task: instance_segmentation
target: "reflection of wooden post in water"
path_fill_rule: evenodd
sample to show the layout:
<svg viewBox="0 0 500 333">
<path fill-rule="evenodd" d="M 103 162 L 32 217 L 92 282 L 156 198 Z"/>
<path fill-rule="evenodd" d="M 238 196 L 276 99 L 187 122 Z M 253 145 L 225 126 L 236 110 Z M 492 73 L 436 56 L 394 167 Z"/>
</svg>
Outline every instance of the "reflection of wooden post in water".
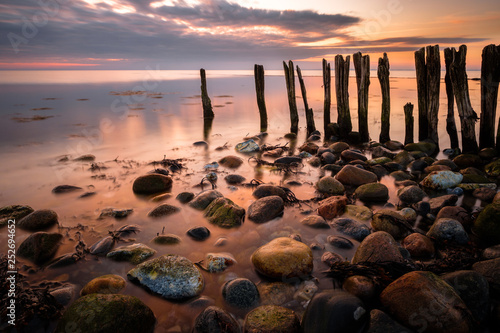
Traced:
<svg viewBox="0 0 500 333">
<path fill-rule="evenodd" d="M 426 58 L 427 80 L 427 99 L 428 105 L 427 109 L 428 127 L 428 137 L 439 147 L 438 128 L 439 97 L 440 93 L 440 78 L 441 70 L 439 46 L 438 45 L 430 46 L 430 45 L 426 47 L 427 54 Z"/>
<path fill-rule="evenodd" d="M 206 118 L 214 118 L 214 114 L 212 108 L 211 101 L 208 95 L 207 91 L 205 70 L 202 68 L 201 70 L 200 68 L 201 84 L 201 93 L 203 109 L 203 117 Z"/>
<path fill-rule="evenodd" d="M 305 109 L 307 128 L 307 135 L 309 136 L 312 132 L 316 130 L 314 120 L 314 116 L 312 108 L 309 108 L 308 104 L 307 99 L 306 89 L 299 66 L 297 66 L 297 72 L 302 94 Z"/>
<path fill-rule="evenodd" d="M 290 112 L 291 126 L 290 132 L 297 134 L 298 132 L 298 121 L 299 123 L 295 94 L 295 87 L 294 72 L 293 63 L 290 59 L 288 67 L 285 61 L 283 61 L 283 64 L 285 75 L 288 98 Z"/>
<path fill-rule="evenodd" d="M 260 117 L 260 132 L 266 132 L 268 124 L 267 119 L 267 113 L 264 95 L 264 69 L 263 65 L 254 64 L 254 72 L 255 82 L 257 101 Z"/>
<path fill-rule="evenodd" d="M 461 45 L 458 52 L 452 47 L 453 59 L 450 68 L 451 79 L 457 107 L 461 122 L 462 136 L 462 151 L 465 153 L 478 153 L 478 148 L 475 132 L 475 123 L 477 120 L 477 115 L 472 108 L 470 101 L 466 69 L 466 58 L 467 48 L 465 45 Z"/>
<path fill-rule="evenodd" d="M 413 112 L 414 106 L 412 103 L 408 103 L 404 106 L 405 122 L 405 137 L 404 144 L 413 143 L 414 141 L 414 121 Z"/>
<path fill-rule="evenodd" d="M 480 148 L 493 147 L 495 146 L 495 126 L 498 92 L 500 77 L 500 44 L 498 47 L 492 44 L 485 47 L 482 52 L 481 77 L 481 106 L 480 129 L 480 135 L 479 140 Z M 500 136 L 497 135 L 497 149 L 500 149 Z M 499 135 L 500 135 L 500 123 L 499 125 Z"/>
<path fill-rule="evenodd" d="M 323 76 L 324 100 L 324 125 L 325 139 L 329 139 L 332 133 L 328 133 L 328 126 L 331 121 L 330 117 L 331 99 L 331 71 L 330 64 L 324 59 L 322 60 Z"/>
<path fill-rule="evenodd" d="M 381 130 L 379 138 L 379 142 L 384 143 L 390 140 L 390 99 L 389 70 L 389 61 L 386 53 L 384 53 L 383 58 L 379 58 L 377 74 L 381 86 L 382 98 L 381 125 Z"/>
<path fill-rule="evenodd" d="M 362 56 L 362 52 L 358 52 L 353 54 L 353 61 L 355 69 L 357 86 L 358 96 L 358 125 L 360 136 L 361 142 L 368 142 L 370 138 L 369 139 L 368 122 L 368 96 L 370 81 L 370 60 L 369 55 Z"/>
<path fill-rule="evenodd" d="M 204 140 L 208 142 L 212 128 L 213 118 L 204 118 L 204 125 L 203 130 Z"/>
<path fill-rule="evenodd" d="M 342 55 L 337 55 L 335 58 L 335 82 L 337 103 L 338 117 L 337 122 L 339 126 L 339 133 L 341 138 L 347 138 L 348 134 L 352 131 L 352 126 L 349 107 L 349 103 L 348 84 L 349 77 L 350 55 L 346 56 L 345 62 Z"/>
<path fill-rule="evenodd" d="M 450 48 L 444 49 L 445 67 L 446 68 L 445 81 L 446 90 L 448 105 L 448 109 L 446 121 L 446 130 L 450 137 L 450 144 L 452 149 L 459 148 L 458 136 L 455 122 L 454 111 L 454 99 L 453 86 L 451 81 L 450 70 L 450 66 L 453 58 L 453 54 Z"/>
</svg>

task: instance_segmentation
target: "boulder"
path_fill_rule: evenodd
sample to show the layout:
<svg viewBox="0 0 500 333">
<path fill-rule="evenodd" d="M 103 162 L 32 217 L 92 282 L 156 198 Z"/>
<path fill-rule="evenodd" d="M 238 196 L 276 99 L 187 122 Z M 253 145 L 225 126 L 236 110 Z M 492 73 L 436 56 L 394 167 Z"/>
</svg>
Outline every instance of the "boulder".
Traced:
<svg viewBox="0 0 500 333">
<path fill-rule="evenodd" d="M 334 252 L 327 251 L 323 253 L 323 254 L 321 257 L 321 262 L 322 262 L 329 267 L 330 267 L 337 263 L 343 262 L 345 261 L 343 257 L 338 254 Z"/>
<path fill-rule="evenodd" d="M 399 150 L 404 148 L 404 144 L 398 141 L 394 140 L 391 140 L 384 143 L 385 146 L 392 151 L 394 151 Z"/>
<path fill-rule="evenodd" d="M 352 259 L 353 264 L 365 262 L 365 261 L 372 262 L 403 262 L 404 260 L 399 248 L 398 244 L 389 233 L 382 231 L 377 231 L 367 236 L 361 243 L 357 249 Z"/>
<path fill-rule="evenodd" d="M 205 211 L 204 215 L 208 220 L 211 223 L 223 228 L 230 228 L 240 226 L 243 222 L 245 215 L 245 210 L 237 205 L 229 199 L 221 197 L 214 200 L 209 204 Z"/>
<path fill-rule="evenodd" d="M 125 288 L 126 282 L 121 276 L 113 274 L 109 274 L 95 278 L 88 282 L 81 290 L 80 295 L 83 296 L 90 294 L 116 294 Z"/>
<path fill-rule="evenodd" d="M 263 305 L 249 312 L 245 319 L 244 328 L 244 332 L 249 333 L 276 333 L 280 332 L 287 333 L 300 333 L 300 320 L 293 310 L 283 307 L 275 305 Z"/>
<path fill-rule="evenodd" d="M 281 237 L 273 240 L 257 249 L 251 256 L 251 260 L 256 270 L 260 273 L 271 278 L 283 278 L 306 277 L 312 272 L 313 266 L 313 261 L 312 250 L 305 244 L 288 237 Z"/>
<path fill-rule="evenodd" d="M 133 192 L 137 194 L 142 194 L 146 195 L 169 191 L 171 190 L 173 181 L 171 177 L 166 175 L 158 174 L 148 174 L 139 177 L 134 180 L 133 187 Z"/>
<path fill-rule="evenodd" d="M 193 333 L 213 333 L 217 332 L 224 333 L 240 333 L 241 331 L 240 327 L 236 320 L 228 313 L 224 310 L 218 307 L 214 306 L 209 306 L 202 311 L 196 318 L 194 324 Z"/>
<path fill-rule="evenodd" d="M 165 217 L 169 216 L 178 212 L 180 212 L 180 208 L 169 204 L 161 204 L 152 210 L 148 213 L 148 217 L 157 218 Z"/>
<path fill-rule="evenodd" d="M 376 294 L 376 286 L 372 279 L 365 276 L 359 275 L 352 275 L 345 279 L 341 288 L 364 301 L 368 302 L 372 302 Z"/>
<path fill-rule="evenodd" d="M 336 230 L 357 240 L 361 241 L 370 234 L 370 230 L 367 225 L 361 222 L 348 218 L 337 218 L 331 222 L 331 227 Z"/>
<path fill-rule="evenodd" d="M 155 254 L 157 251 L 143 244 L 139 243 L 135 243 L 130 245 L 119 247 L 110 252 L 108 252 L 106 256 L 111 259 L 117 261 L 127 261 L 131 263 L 136 265 L 144 261 Z"/>
<path fill-rule="evenodd" d="M 253 282 L 248 279 L 244 278 L 237 278 L 226 282 L 223 286 L 222 291 L 222 295 L 226 303 L 231 307 L 242 309 L 246 309 L 251 308 L 257 305 L 259 301 L 260 297 L 257 287 Z"/>
<path fill-rule="evenodd" d="M 469 241 L 469 237 L 462 225 L 457 221 L 453 219 L 445 218 L 441 218 L 436 220 L 427 233 L 428 237 L 441 241 L 446 241 L 455 243 L 461 245 L 466 245 Z"/>
<path fill-rule="evenodd" d="M 350 165 L 345 165 L 334 177 L 344 185 L 351 185 L 356 187 L 364 184 L 377 182 L 378 178 L 375 174 L 369 171 Z"/>
<path fill-rule="evenodd" d="M 415 160 L 415 159 L 408 151 L 404 150 L 400 152 L 394 157 L 393 162 L 397 163 L 403 166 L 404 167 L 408 166 L 411 162 Z"/>
<path fill-rule="evenodd" d="M 371 150 L 373 160 L 374 159 L 375 159 L 383 157 L 388 158 L 392 161 L 396 155 L 395 153 L 388 149 L 382 146 L 377 146 L 379 147 L 376 147 Z"/>
<path fill-rule="evenodd" d="M 471 225 L 472 221 L 471 222 L 471 217 L 467 210 L 462 207 L 458 206 L 446 206 L 442 208 L 441 208 L 437 214 L 436 216 L 436 220 L 442 218 L 448 218 L 456 220 L 461 223 L 464 227 L 468 227 Z"/>
<path fill-rule="evenodd" d="M 342 195 L 345 191 L 345 189 L 341 182 L 340 182 L 336 179 L 334 177 L 328 176 L 324 176 L 317 182 L 315 186 L 318 192 L 329 195 Z"/>
<path fill-rule="evenodd" d="M 323 200 L 319 204 L 318 211 L 318 215 L 319 215 L 328 220 L 332 219 L 343 214 L 348 201 L 347 197 L 343 196 L 333 196 Z"/>
<path fill-rule="evenodd" d="M 298 149 L 302 152 L 303 151 L 307 152 L 313 155 L 315 155 L 317 152 L 319 148 L 320 147 L 316 144 L 312 142 L 305 142 L 305 143 L 301 145 Z"/>
<path fill-rule="evenodd" d="M 213 201 L 218 198 L 224 197 L 223 196 L 219 191 L 215 190 L 208 190 L 200 193 L 188 204 L 193 208 L 199 210 L 203 210 Z"/>
<path fill-rule="evenodd" d="M 204 281 L 203 276 L 199 270 L 190 260 L 178 255 L 162 255 L 164 256 L 149 260 L 137 266 L 128 272 L 127 277 L 132 281 L 137 283 L 154 293 L 158 294 L 167 299 L 174 300 L 180 300 L 190 298 L 199 295 L 202 291 L 204 287 Z"/>
<path fill-rule="evenodd" d="M 267 222 L 283 214 L 284 206 L 284 202 L 281 197 L 274 195 L 260 198 L 251 204 L 248 208 L 248 219 L 254 222 L 258 223 L 262 223 Z"/>
<path fill-rule="evenodd" d="M 345 150 L 349 149 L 349 144 L 339 141 L 340 142 L 336 142 L 329 146 L 329 149 L 334 153 L 340 153 Z"/>
<path fill-rule="evenodd" d="M 420 201 L 425 197 L 428 195 L 417 185 L 413 185 L 411 186 L 405 187 L 399 190 L 398 192 L 398 196 L 400 200 L 404 202 L 409 204 L 416 203 Z"/>
<path fill-rule="evenodd" d="M 237 156 L 229 155 L 230 156 L 226 156 L 219 160 L 219 164 L 222 166 L 229 168 L 237 168 L 243 164 L 243 160 Z"/>
<path fill-rule="evenodd" d="M 31 231 L 40 231 L 45 230 L 53 226 L 58 223 L 58 216 L 56 212 L 52 210 L 46 209 L 41 210 L 36 210 L 17 221 L 16 225 L 21 229 Z"/>
<path fill-rule="evenodd" d="M 451 171 L 433 171 L 422 180 L 421 185 L 435 190 L 441 190 L 454 187 L 461 183 L 462 179 L 463 179 L 463 175 L 459 173 Z"/>
<path fill-rule="evenodd" d="M 386 202 L 389 197 L 389 193 L 388 188 L 384 184 L 378 183 L 370 183 L 359 186 L 354 193 L 356 198 L 364 202 Z"/>
<path fill-rule="evenodd" d="M 22 242 L 17 250 L 17 253 L 20 257 L 25 258 L 39 265 L 44 263 L 48 261 L 53 258 L 58 249 L 60 245 L 63 235 L 56 233 L 37 232 L 32 234 Z"/>
</svg>

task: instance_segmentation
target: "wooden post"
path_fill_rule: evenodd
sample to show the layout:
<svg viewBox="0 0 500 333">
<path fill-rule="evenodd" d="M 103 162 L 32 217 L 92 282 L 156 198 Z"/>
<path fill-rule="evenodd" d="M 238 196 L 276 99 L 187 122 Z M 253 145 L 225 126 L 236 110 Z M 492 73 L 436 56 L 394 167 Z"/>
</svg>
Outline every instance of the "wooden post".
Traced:
<svg viewBox="0 0 500 333">
<path fill-rule="evenodd" d="M 332 133 L 328 133 L 328 126 L 331 122 L 330 114 L 331 102 L 331 71 L 330 64 L 324 59 L 322 60 L 323 76 L 324 100 L 324 125 L 325 139 L 329 139 Z"/>
<path fill-rule="evenodd" d="M 439 97 L 440 93 L 440 78 L 441 70 L 439 46 L 438 45 L 430 46 L 430 45 L 425 48 L 427 53 L 426 58 L 427 82 L 426 86 L 427 92 L 427 101 L 428 105 L 427 109 L 428 129 L 428 138 L 431 139 L 439 148 L 438 127 Z"/>
<path fill-rule="evenodd" d="M 360 136 L 361 142 L 368 142 L 370 138 L 369 139 L 368 124 L 368 97 L 370 81 L 370 60 L 369 55 L 362 56 L 362 52 L 358 52 L 353 54 L 353 61 L 355 69 L 357 86 L 358 96 L 358 125 Z"/>
<path fill-rule="evenodd" d="M 297 134 L 298 132 L 298 121 L 299 123 L 295 94 L 295 81 L 293 63 L 290 59 L 288 67 L 285 61 L 283 61 L 283 64 L 285 75 L 288 98 L 290 112 L 291 126 L 290 132 Z"/>
<path fill-rule="evenodd" d="M 451 81 L 450 72 L 450 66 L 453 58 L 453 54 L 451 48 L 447 48 L 444 50 L 445 64 L 446 69 L 445 80 L 446 91 L 448 104 L 448 109 L 446 121 L 446 130 L 450 137 L 450 144 L 452 149 L 459 148 L 458 136 L 455 122 L 454 111 L 454 99 L 453 86 Z"/>
<path fill-rule="evenodd" d="M 422 48 L 414 52 L 415 58 L 416 75 L 417 83 L 418 109 L 418 114 L 419 134 L 418 138 L 420 142 L 428 138 L 428 126 L 427 109 L 428 105 L 427 100 L 427 91 L 426 87 L 427 83 L 427 72 L 425 62 L 425 48 Z"/>
<path fill-rule="evenodd" d="M 267 112 L 264 95 L 264 69 L 263 65 L 254 64 L 254 74 L 256 91 L 257 101 L 260 117 L 260 132 L 266 132 L 268 125 L 267 116 Z"/>
<path fill-rule="evenodd" d="M 200 70 L 201 82 L 201 94 L 203 109 L 203 117 L 206 118 L 214 118 L 214 113 L 212 108 L 211 101 L 209 97 L 207 92 L 206 77 L 205 71 L 202 67 Z"/>
<path fill-rule="evenodd" d="M 412 103 L 408 103 L 404 106 L 405 122 L 405 137 L 404 144 L 413 143 L 414 141 L 414 121 L 413 112 L 414 106 Z"/>
<path fill-rule="evenodd" d="M 348 134 L 352 131 L 352 126 L 349 107 L 349 102 L 348 83 L 349 77 L 350 55 L 346 56 L 345 62 L 342 55 L 337 55 L 335 58 L 335 78 L 336 94 L 337 102 L 338 118 L 337 122 L 339 126 L 339 133 L 341 138 L 347 138 Z"/>
<path fill-rule="evenodd" d="M 493 44 L 484 47 L 482 52 L 481 75 L 481 106 L 480 129 L 479 143 L 481 148 L 494 147 L 495 145 L 495 127 L 497 102 L 500 76 L 500 44 L 498 47 Z M 497 149 L 499 149 L 500 147 L 497 141 Z M 499 136 L 496 141 L 500 140 Z"/>
<path fill-rule="evenodd" d="M 478 147 L 476 139 L 475 124 L 478 118 L 476 113 L 472 108 L 470 101 L 466 69 L 466 58 L 467 48 L 465 45 L 461 45 L 458 52 L 452 47 L 453 59 L 450 68 L 451 79 L 457 107 L 461 122 L 462 138 L 462 152 L 476 154 L 478 151 Z"/>
<path fill-rule="evenodd" d="M 296 67 L 302 95 L 303 99 L 306 117 L 307 129 L 307 135 L 309 136 L 312 132 L 316 130 L 314 120 L 314 116 L 313 111 L 308 105 L 307 99 L 306 88 L 303 80 L 301 71 L 298 65 Z"/>
<path fill-rule="evenodd" d="M 381 86 L 382 96 L 381 126 L 381 132 L 379 138 L 379 142 L 384 143 L 390 140 L 390 100 L 389 67 L 389 61 L 386 53 L 384 53 L 383 58 L 379 58 L 377 74 Z"/>
</svg>

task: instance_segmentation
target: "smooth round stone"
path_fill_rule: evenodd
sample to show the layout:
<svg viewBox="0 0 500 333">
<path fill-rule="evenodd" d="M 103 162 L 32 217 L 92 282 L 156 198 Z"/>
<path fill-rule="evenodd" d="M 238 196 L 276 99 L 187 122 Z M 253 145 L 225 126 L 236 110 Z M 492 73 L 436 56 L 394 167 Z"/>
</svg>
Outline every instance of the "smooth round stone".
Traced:
<svg viewBox="0 0 500 333">
<path fill-rule="evenodd" d="M 416 258 L 430 258 L 434 256 L 435 250 L 434 245 L 430 238 L 424 235 L 418 233 L 414 233 L 409 235 L 404 239 L 402 244 L 405 249 L 410 253 L 411 257 Z"/>
<path fill-rule="evenodd" d="M 0 228 L 4 226 L 7 226 L 9 220 L 14 220 L 18 221 L 22 219 L 24 217 L 33 212 L 34 210 L 32 207 L 24 205 L 12 205 L 8 206 L 5 206 L 1 208 L 0 209 Z"/>
<path fill-rule="evenodd" d="M 237 168 L 243 164 L 243 160 L 236 156 L 231 155 L 223 157 L 220 161 L 219 159 L 219 164 L 225 167 L 230 168 Z"/>
<path fill-rule="evenodd" d="M 368 159 L 367 158 L 363 153 L 353 150 L 349 149 L 341 152 L 341 156 L 343 160 L 349 161 L 356 160 L 366 161 Z"/>
<path fill-rule="evenodd" d="M 17 255 L 23 258 L 29 259 L 36 264 L 40 265 L 48 261 L 53 258 L 58 249 L 60 245 L 61 240 L 63 239 L 63 235 L 56 233 L 37 232 L 32 234 L 22 242 L 17 250 Z"/>
<path fill-rule="evenodd" d="M 330 227 L 329 225 L 324 218 L 318 215 L 311 215 L 299 221 L 301 224 L 314 228 L 320 228 L 329 229 Z"/>
<path fill-rule="evenodd" d="M 482 255 L 483 258 L 487 260 L 491 259 L 500 258 L 500 244 L 494 246 L 486 248 L 483 252 Z"/>
<path fill-rule="evenodd" d="M 156 193 L 169 191 L 172 187 L 173 182 L 171 177 L 159 174 L 149 174 L 138 177 L 134 180 L 133 187 L 133 192 L 137 194 L 156 194 Z"/>
<path fill-rule="evenodd" d="M 384 184 L 378 183 L 370 183 L 359 186 L 354 193 L 357 198 L 362 201 L 367 202 L 384 202 L 388 200 L 389 196 L 388 188 Z"/>
<path fill-rule="evenodd" d="M 176 197 L 176 199 L 180 202 L 184 204 L 189 203 L 194 197 L 195 196 L 194 193 L 190 192 L 180 192 Z"/>
<path fill-rule="evenodd" d="M 329 152 L 324 152 L 321 154 L 321 158 L 322 164 L 331 164 L 335 163 L 337 159 L 335 155 L 333 153 Z"/>
<path fill-rule="evenodd" d="M 351 165 L 346 165 L 336 174 L 335 178 L 339 181 L 344 185 L 358 186 L 369 183 L 377 182 L 378 178 L 375 174 L 369 171 L 361 169 Z"/>
<path fill-rule="evenodd" d="M 399 245 L 389 233 L 382 231 L 378 231 L 369 235 L 361 242 L 354 255 L 352 261 L 353 264 L 360 263 L 367 261 L 372 262 L 385 262 L 389 261 L 398 262 L 403 262 L 404 260 L 398 245 Z"/>
<path fill-rule="evenodd" d="M 338 248 L 345 249 L 350 249 L 354 247 L 354 244 L 348 239 L 344 237 L 340 236 L 333 236 L 331 235 L 327 237 L 327 242 L 331 245 Z"/>
<path fill-rule="evenodd" d="M 359 275 L 351 276 L 344 280 L 342 287 L 343 289 L 364 301 L 369 301 L 373 299 L 376 294 L 376 287 L 373 281 L 369 278 L 364 276 Z"/>
<path fill-rule="evenodd" d="M 299 147 L 299 151 L 304 152 L 304 151 L 313 155 L 315 155 L 317 152 L 319 148 L 320 147 L 316 144 L 312 142 L 305 142 L 304 144 Z"/>
<path fill-rule="evenodd" d="M 360 220 L 367 221 L 371 219 L 373 215 L 373 213 L 371 209 L 365 206 L 357 205 L 346 205 L 345 209 L 345 213 L 350 216 Z"/>
<path fill-rule="evenodd" d="M 106 257 L 116 261 L 127 261 L 133 264 L 138 264 L 142 262 L 156 253 L 157 251 L 143 244 L 139 243 L 129 245 L 116 248 L 114 250 L 107 253 Z"/>
<path fill-rule="evenodd" d="M 210 236 L 210 232 L 209 229 L 203 226 L 198 226 L 192 228 L 187 231 L 187 234 L 195 240 L 200 241 L 202 241 L 206 239 Z"/>
<path fill-rule="evenodd" d="M 254 306 L 258 304 L 260 297 L 258 289 L 254 283 L 248 279 L 244 278 L 238 278 L 229 281 L 225 283 L 222 289 L 222 293 L 223 297 L 227 304 L 233 307 L 238 308 L 249 308 Z"/>
<path fill-rule="evenodd" d="M 126 282 L 122 277 L 114 274 L 110 274 L 108 275 L 100 276 L 88 282 L 82 289 L 80 293 L 81 297 L 86 295 L 95 293 L 100 294 L 116 294 L 125 288 Z"/>
<path fill-rule="evenodd" d="M 416 220 L 417 216 L 417 214 L 415 210 L 407 207 L 408 208 L 404 208 L 397 212 L 407 221 L 412 222 Z"/>
<path fill-rule="evenodd" d="M 223 197 L 222 193 L 216 190 L 209 190 L 199 193 L 191 202 L 190 200 L 189 205 L 193 208 L 198 210 L 202 210 L 206 209 L 209 204 L 213 201 L 218 198 Z"/>
<path fill-rule="evenodd" d="M 58 216 L 56 212 L 52 210 L 46 209 L 41 210 L 36 210 L 17 221 L 16 226 L 23 230 L 34 231 L 40 231 L 45 230 L 53 226 L 58 223 Z"/>
<path fill-rule="evenodd" d="M 500 244 L 500 200 L 486 206 L 481 212 L 478 216 L 475 221 L 472 229 L 473 233 L 477 235 L 482 242 L 487 245 L 493 245 Z"/>
<path fill-rule="evenodd" d="M 441 190 L 457 186 L 459 184 L 460 184 L 463 178 L 463 175 L 459 173 L 451 171 L 434 171 L 427 176 L 422 180 L 421 185 L 435 190 Z"/>
<path fill-rule="evenodd" d="M 336 142 L 329 146 L 329 149 L 334 153 L 340 153 L 345 150 L 349 149 L 349 144 L 348 144 L 344 142 Z"/>
<path fill-rule="evenodd" d="M 224 228 L 231 228 L 240 226 L 243 222 L 245 215 L 245 210 L 237 205 L 229 199 L 225 198 L 218 198 L 213 200 L 206 209 L 204 215 L 210 223 L 218 226 Z"/>
<path fill-rule="evenodd" d="M 246 315 L 244 326 L 244 332 L 249 333 L 276 333 L 280 332 L 293 333 L 300 333 L 300 320 L 293 310 L 284 307 L 273 305 L 263 305 L 253 310 Z"/>
<path fill-rule="evenodd" d="M 235 185 L 243 183 L 246 179 L 246 178 L 240 175 L 236 174 L 229 174 L 224 178 L 227 183 L 231 185 Z"/>
<path fill-rule="evenodd" d="M 332 219 L 343 214 L 348 201 L 347 197 L 343 196 L 333 196 L 323 200 L 319 204 L 318 211 L 318 215 L 319 215 L 328 220 Z"/>
<path fill-rule="evenodd" d="M 269 196 L 278 196 L 285 200 L 287 196 L 285 190 L 277 186 L 262 184 L 264 185 L 259 185 L 252 194 L 254 197 L 258 199 Z"/>
<path fill-rule="evenodd" d="M 494 189 L 482 187 L 482 188 L 475 189 L 472 194 L 474 197 L 486 202 L 491 202 L 494 200 L 493 199 L 497 193 L 498 192 Z"/>
<path fill-rule="evenodd" d="M 172 234 L 167 234 L 163 235 L 159 235 L 152 239 L 155 244 L 164 245 L 171 245 L 180 243 L 181 240 L 179 236 Z"/>
<path fill-rule="evenodd" d="M 276 195 L 269 196 L 263 197 L 254 202 L 248 207 L 248 211 L 247 215 L 248 219 L 254 222 L 258 223 L 262 223 L 267 222 L 279 216 L 283 213 L 284 207 L 284 202 L 281 197 Z"/>
<path fill-rule="evenodd" d="M 193 330 L 193 333 L 211 333 L 215 332 L 234 333 L 240 333 L 241 331 L 240 327 L 236 320 L 228 313 L 224 310 L 218 307 L 214 306 L 210 306 L 206 308 L 196 317 Z"/>
<path fill-rule="evenodd" d="M 321 261 L 325 264 L 330 267 L 337 263 L 343 262 L 345 261 L 343 257 L 336 253 L 327 251 L 328 252 L 323 253 L 322 258 L 321 256 Z"/>
<path fill-rule="evenodd" d="M 373 217 L 371 224 L 373 230 L 378 231 L 384 231 L 392 235 L 396 239 L 400 239 L 412 232 L 412 228 L 399 212 L 389 208 L 385 208 L 377 212 Z"/>
<path fill-rule="evenodd" d="M 425 197 L 428 195 L 418 186 L 414 185 L 412 186 L 404 187 L 398 191 L 398 196 L 400 200 L 406 203 L 413 204 L 411 203 L 416 203 L 420 201 Z"/>
<path fill-rule="evenodd" d="M 329 176 L 324 176 L 326 177 L 323 177 L 317 182 L 315 186 L 318 191 L 318 192 L 330 195 L 342 195 L 345 191 L 345 189 L 341 182 L 340 182 L 333 177 Z"/>
<path fill-rule="evenodd" d="M 430 229 L 427 234 L 428 237 L 437 239 L 441 241 L 449 241 L 454 242 L 461 245 L 466 245 L 469 241 L 469 237 L 462 225 L 457 221 L 452 219 L 442 218 L 434 223 Z"/>
<path fill-rule="evenodd" d="M 373 160 L 374 159 L 380 158 L 382 157 L 387 158 L 391 161 L 397 155 L 389 149 L 385 147 L 381 146 L 377 146 L 379 147 L 376 147 L 371 150 Z"/>
<path fill-rule="evenodd" d="M 311 158 L 306 162 L 313 167 L 317 168 L 321 166 L 321 159 L 319 157 L 315 156 Z M 303 154 L 304 154 L 304 152 L 300 153 Z"/>
<path fill-rule="evenodd" d="M 359 222 L 353 219 L 347 218 L 338 218 L 331 222 L 331 227 L 336 230 L 346 235 L 350 236 L 359 241 L 361 241 L 370 234 L 370 230 L 366 224 Z"/>
<path fill-rule="evenodd" d="M 156 207 L 148 213 L 148 217 L 155 218 L 160 218 L 169 216 L 174 214 L 178 212 L 180 212 L 180 208 L 169 204 L 163 204 Z"/>
</svg>

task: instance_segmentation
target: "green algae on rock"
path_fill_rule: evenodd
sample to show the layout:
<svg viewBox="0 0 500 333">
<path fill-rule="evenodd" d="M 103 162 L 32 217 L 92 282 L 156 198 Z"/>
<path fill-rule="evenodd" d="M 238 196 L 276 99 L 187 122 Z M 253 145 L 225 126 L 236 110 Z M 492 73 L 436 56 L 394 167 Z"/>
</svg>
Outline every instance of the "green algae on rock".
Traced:
<svg viewBox="0 0 500 333">
<path fill-rule="evenodd" d="M 245 216 L 245 209 L 237 205 L 229 199 L 222 197 L 214 200 L 209 204 L 205 211 L 204 215 L 208 220 L 211 223 L 223 228 L 231 228 L 239 226 L 242 224 Z"/>
<path fill-rule="evenodd" d="M 143 244 L 139 243 L 135 243 L 130 245 L 119 247 L 110 252 L 105 256 L 116 261 L 127 261 L 133 264 L 138 264 L 142 262 L 153 255 L 157 252 L 155 250 Z"/>
<path fill-rule="evenodd" d="M 263 305 L 253 310 L 246 315 L 244 326 L 244 331 L 250 333 L 296 333 L 300 332 L 300 320 L 293 310 L 283 307 L 275 305 Z"/>
<path fill-rule="evenodd" d="M 81 290 L 80 295 L 83 296 L 90 294 L 116 294 L 125 288 L 126 282 L 121 276 L 113 274 L 108 274 L 93 279 L 86 284 Z"/>
</svg>

